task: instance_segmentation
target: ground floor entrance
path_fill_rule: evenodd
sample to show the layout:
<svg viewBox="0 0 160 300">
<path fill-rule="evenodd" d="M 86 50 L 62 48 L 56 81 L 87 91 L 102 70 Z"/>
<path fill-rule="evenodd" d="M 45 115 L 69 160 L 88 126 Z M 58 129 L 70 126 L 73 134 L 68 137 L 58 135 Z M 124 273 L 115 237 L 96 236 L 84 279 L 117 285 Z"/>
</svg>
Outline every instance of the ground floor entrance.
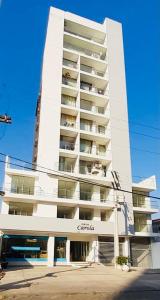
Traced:
<svg viewBox="0 0 160 300">
<path fill-rule="evenodd" d="M 71 241 L 70 244 L 70 259 L 71 263 L 73 261 L 86 261 L 87 258 L 89 254 L 89 242 L 81 241 Z"/>
<path fill-rule="evenodd" d="M 152 258 L 151 243 L 150 238 L 146 237 L 133 237 L 130 242 L 131 254 L 132 265 L 135 267 L 150 268 L 152 268 Z"/>
</svg>

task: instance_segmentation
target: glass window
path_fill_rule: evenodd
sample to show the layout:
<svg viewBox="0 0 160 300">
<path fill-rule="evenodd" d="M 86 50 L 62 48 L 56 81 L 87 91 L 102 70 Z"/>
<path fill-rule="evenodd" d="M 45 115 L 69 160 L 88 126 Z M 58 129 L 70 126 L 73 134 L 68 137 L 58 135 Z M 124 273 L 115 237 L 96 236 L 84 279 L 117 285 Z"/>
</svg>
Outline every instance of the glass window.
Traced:
<svg viewBox="0 0 160 300">
<path fill-rule="evenodd" d="M 34 178 L 22 176 L 13 175 L 12 177 L 11 186 L 11 191 L 12 193 L 25 194 L 29 194 L 33 195 L 34 193 L 34 182 L 35 182 Z"/>
<path fill-rule="evenodd" d="M 35 259 L 42 258 L 47 258 L 47 245 L 48 237 L 27 236 L 22 236 L 14 235 L 16 236 L 10 235 L 5 235 L 3 239 L 2 248 L 2 252 L 5 253 L 6 258 L 18 259 L 33 258 L 37 258 Z"/>
<path fill-rule="evenodd" d="M 67 238 L 63 237 L 56 237 L 55 240 L 55 260 L 65 259 L 66 257 L 66 244 Z"/>
<path fill-rule="evenodd" d="M 9 214 L 17 215 L 32 216 L 33 212 L 33 204 L 20 202 L 10 202 L 9 205 Z"/>
</svg>

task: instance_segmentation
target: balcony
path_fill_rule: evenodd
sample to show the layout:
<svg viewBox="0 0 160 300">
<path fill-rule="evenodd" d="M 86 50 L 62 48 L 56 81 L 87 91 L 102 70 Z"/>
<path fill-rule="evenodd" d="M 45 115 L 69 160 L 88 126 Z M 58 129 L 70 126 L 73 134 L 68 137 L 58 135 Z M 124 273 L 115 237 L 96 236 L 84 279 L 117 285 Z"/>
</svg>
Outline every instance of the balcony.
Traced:
<svg viewBox="0 0 160 300">
<path fill-rule="evenodd" d="M 11 193 L 22 194 L 33 195 L 34 193 L 35 182 L 34 178 L 24 176 L 20 176 L 14 175 L 11 178 L 11 186 L 10 191 Z"/>
<path fill-rule="evenodd" d="M 87 175 L 91 175 L 97 177 L 106 177 L 106 167 L 104 166 L 99 162 L 93 162 L 95 163 L 84 161 L 80 161 L 79 172 L 80 174 Z"/>
<path fill-rule="evenodd" d="M 74 172 L 75 164 L 75 159 L 70 158 L 62 156 L 60 156 L 59 161 L 59 171 L 67 172 L 72 173 Z"/>
<path fill-rule="evenodd" d="M 133 207 L 134 211 L 147 212 L 155 213 L 159 211 L 158 208 L 158 203 L 155 201 L 151 201 L 151 199 L 149 197 L 140 195 L 133 194 Z"/>
<path fill-rule="evenodd" d="M 83 64 L 80 65 L 80 70 L 84 72 L 88 73 L 94 76 L 94 75 L 100 77 L 104 78 L 105 77 L 105 73 L 101 72 L 102 71 L 98 71 L 94 68 Z"/>
<path fill-rule="evenodd" d="M 61 134 L 60 139 L 60 149 L 62 149 L 70 151 L 74 151 L 75 149 L 75 139 L 67 136 L 62 136 Z"/>
<path fill-rule="evenodd" d="M 72 107 L 76 107 L 76 98 L 74 97 L 62 94 L 61 100 L 61 104 L 66 105 Z"/>
<path fill-rule="evenodd" d="M 68 199 L 72 199 L 74 198 L 75 190 L 75 183 L 71 181 L 59 180 L 58 183 L 58 198 Z"/>
<path fill-rule="evenodd" d="M 34 187 L 25 185 L 15 185 L 13 186 L 12 184 L 10 192 L 13 193 L 19 194 L 34 195 Z"/>
<path fill-rule="evenodd" d="M 28 203 L 14 202 L 10 202 L 9 205 L 9 214 L 14 215 L 30 216 L 32 216 L 33 212 L 33 204 Z"/>
<path fill-rule="evenodd" d="M 74 215 L 74 208 L 68 207 L 58 206 L 57 209 L 57 218 L 68 219 L 73 219 Z"/>
<path fill-rule="evenodd" d="M 93 210 L 84 208 L 80 208 L 79 211 L 79 219 L 82 220 L 92 220 L 93 218 Z"/>
<path fill-rule="evenodd" d="M 72 190 L 64 188 L 59 188 L 58 191 L 58 198 L 73 199 L 74 197 L 74 190 Z"/>
<path fill-rule="evenodd" d="M 97 114 L 101 114 L 104 115 L 105 113 L 105 108 L 103 107 L 93 105 L 91 101 L 89 101 L 81 99 L 80 102 L 80 108 L 84 110 L 92 112 Z"/>
<path fill-rule="evenodd" d="M 153 231 L 152 224 L 140 223 L 136 223 L 135 221 L 134 225 L 135 233 L 136 236 L 156 236 L 160 233 L 154 232 Z"/>
<path fill-rule="evenodd" d="M 93 185 L 82 183 L 80 183 L 80 200 L 89 201 L 93 200 L 92 199 L 93 189 Z"/>
<path fill-rule="evenodd" d="M 96 153 L 98 156 L 102 156 L 102 157 L 106 156 L 106 146 L 104 145 L 98 145 L 96 148 Z"/>
<path fill-rule="evenodd" d="M 68 78 L 64 76 L 62 76 L 62 84 L 66 85 L 70 87 L 75 88 L 77 87 L 77 80 L 72 78 L 69 78 L 68 76 Z"/>
<path fill-rule="evenodd" d="M 80 130 L 84 131 L 88 131 L 93 133 L 101 135 L 105 135 L 106 133 L 106 126 L 101 125 L 93 124 L 93 122 L 89 120 L 81 119 L 80 122 Z"/>
<path fill-rule="evenodd" d="M 86 91 L 89 92 L 90 92 L 101 95 L 102 96 L 106 95 L 105 94 L 105 90 L 100 88 L 98 88 L 95 86 L 94 86 L 90 83 L 81 81 L 80 83 L 80 87 L 81 89 Z"/>
<path fill-rule="evenodd" d="M 88 40 L 88 41 L 97 43 L 101 45 L 105 44 L 104 43 L 104 38 L 102 39 L 103 38 L 99 38 L 97 37 L 92 35 L 91 37 L 91 35 L 89 36 L 86 35 L 86 33 L 81 34 L 77 32 L 75 32 L 74 27 L 75 29 L 75 25 L 72 29 L 68 29 L 66 25 L 65 28 L 65 32 L 68 33 L 69 33 L 78 37 Z M 78 30 L 79 32 L 79 29 Z"/>
<path fill-rule="evenodd" d="M 66 127 L 72 128 L 72 129 L 76 128 L 76 118 L 73 116 L 68 115 L 64 114 L 61 114 L 61 120 L 60 125 Z"/>
<path fill-rule="evenodd" d="M 76 69 L 77 67 L 77 63 L 68 59 L 63 58 L 63 65 L 68 67 L 71 68 Z"/>
<path fill-rule="evenodd" d="M 64 48 L 67 49 L 71 50 L 72 52 L 72 50 L 82 55 L 84 55 L 92 57 L 92 58 L 104 61 L 106 57 L 106 55 L 104 54 L 102 54 L 98 52 L 90 50 L 84 47 L 81 47 L 77 45 L 75 45 L 69 41 L 71 39 L 66 39 L 68 40 L 64 41 Z"/>
</svg>

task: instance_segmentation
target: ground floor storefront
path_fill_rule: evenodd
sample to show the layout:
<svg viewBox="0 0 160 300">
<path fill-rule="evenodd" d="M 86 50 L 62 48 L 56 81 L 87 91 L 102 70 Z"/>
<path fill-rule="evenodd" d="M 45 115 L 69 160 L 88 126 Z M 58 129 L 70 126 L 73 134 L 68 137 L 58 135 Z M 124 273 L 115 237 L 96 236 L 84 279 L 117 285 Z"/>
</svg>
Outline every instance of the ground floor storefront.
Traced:
<svg viewBox="0 0 160 300">
<path fill-rule="evenodd" d="M 1 252 L 3 257 L 8 261 L 10 265 L 46 265 L 50 266 L 59 265 L 66 265 L 73 264 L 76 262 L 90 262 L 101 263 L 105 265 L 114 265 L 114 236 L 98 236 L 78 234 L 67 235 L 41 236 L 37 235 L 3 234 L 2 240 Z M 123 237 L 119 237 L 119 255 L 130 256 L 132 261 L 132 266 L 139 267 L 152 268 L 153 264 L 152 254 L 151 239 L 150 238 L 136 237 L 129 238 Z"/>
</svg>

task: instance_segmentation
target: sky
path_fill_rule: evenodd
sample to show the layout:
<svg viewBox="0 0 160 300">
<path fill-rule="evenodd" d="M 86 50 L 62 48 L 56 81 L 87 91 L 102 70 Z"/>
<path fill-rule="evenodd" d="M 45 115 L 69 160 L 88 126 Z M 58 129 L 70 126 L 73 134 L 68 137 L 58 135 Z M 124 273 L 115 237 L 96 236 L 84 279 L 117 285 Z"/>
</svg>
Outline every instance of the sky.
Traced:
<svg viewBox="0 0 160 300">
<path fill-rule="evenodd" d="M 30 161 L 32 160 L 32 152 L 36 104 L 40 86 L 42 61 L 48 17 L 49 7 L 53 6 L 79 15 L 101 23 L 107 17 L 121 22 L 123 27 L 123 33 L 128 101 L 128 110 L 129 116 L 131 152 L 133 180 L 138 181 L 154 174 L 157 176 L 158 189 L 154 194 L 160 197 L 160 54 L 160 0 L 101 0 L 97 1 L 89 0 L 57 0 L 53 1 L 45 0 L 1 0 L 0 13 L 0 114 L 6 113 L 12 116 L 12 124 L 8 125 L 0 123 L 0 152 Z M 0 162 L 0 177 L 2 186 L 3 167 Z"/>
</svg>

